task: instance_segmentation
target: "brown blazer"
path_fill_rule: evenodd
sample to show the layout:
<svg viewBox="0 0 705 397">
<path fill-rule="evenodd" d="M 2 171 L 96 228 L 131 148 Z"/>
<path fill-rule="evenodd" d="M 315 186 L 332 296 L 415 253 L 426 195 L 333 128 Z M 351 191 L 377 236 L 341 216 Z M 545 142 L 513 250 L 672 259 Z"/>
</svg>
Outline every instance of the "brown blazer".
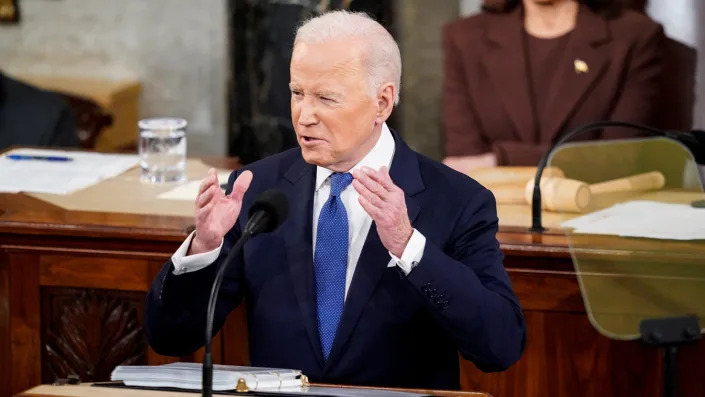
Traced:
<svg viewBox="0 0 705 397">
<path fill-rule="evenodd" d="M 644 15 L 626 10 L 618 17 L 608 20 L 581 5 L 575 29 L 570 36 L 566 51 L 560 64 L 547 66 L 555 69 L 556 75 L 552 83 L 543 114 L 539 115 L 541 129 L 536 137 L 523 45 L 523 14 L 520 7 L 508 14 L 484 13 L 455 21 L 444 27 L 443 36 L 444 65 L 443 114 L 446 156 L 473 155 L 493 151 L 497 156 L 499 165 L 535 165 L 551 143 L 564 131 L 588 122 L 607 119 L 645 123 L 652 123 L 661 68 L 661 48 L 664 37 L 662 27 Z M 594 135 L 589 138 L 625 136 L 624 131 L 609 130 Z M 589 66 L 586 73 L 576 73 L 575 60 L 581 60 Z"/>
</svg>

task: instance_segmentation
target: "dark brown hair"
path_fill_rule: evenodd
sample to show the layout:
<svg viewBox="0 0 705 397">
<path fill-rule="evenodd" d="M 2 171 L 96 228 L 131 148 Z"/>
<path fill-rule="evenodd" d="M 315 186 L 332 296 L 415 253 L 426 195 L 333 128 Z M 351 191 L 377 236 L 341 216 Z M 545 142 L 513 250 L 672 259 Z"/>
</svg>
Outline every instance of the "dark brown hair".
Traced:
<svg viewBox="0 0 705 397">
<path fill-rule="evenodd" d="M 619 15 L 623 8 L 623 1 L 615 0 L 575 0 L 585 5 L 594 12 L 609 18 L 615 17 Z M 505 13 L 510 12 L 522 3 L 522 0 L 484 0 L 482 7 L 483 11 L 494 13 Z"/>
</svg>

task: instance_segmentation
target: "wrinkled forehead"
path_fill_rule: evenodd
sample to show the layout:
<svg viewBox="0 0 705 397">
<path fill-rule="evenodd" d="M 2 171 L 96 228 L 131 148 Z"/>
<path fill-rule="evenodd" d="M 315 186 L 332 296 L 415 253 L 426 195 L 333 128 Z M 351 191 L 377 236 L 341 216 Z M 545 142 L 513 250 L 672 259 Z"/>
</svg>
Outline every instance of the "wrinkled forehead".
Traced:
<svg viewBox="0 0 705 397">
<path fill-rule="evenodd" d="M 340 39 L 336 40 L 317 42 L 300 42 L 296 44 L 293 50 L 290 69 L 291 69 L 292 80 L 297 76 L 320 76 L 341 77 L 358 75 L 365 70 L 366 48 L 365 44 L 358 39 Z"/>
</svg>

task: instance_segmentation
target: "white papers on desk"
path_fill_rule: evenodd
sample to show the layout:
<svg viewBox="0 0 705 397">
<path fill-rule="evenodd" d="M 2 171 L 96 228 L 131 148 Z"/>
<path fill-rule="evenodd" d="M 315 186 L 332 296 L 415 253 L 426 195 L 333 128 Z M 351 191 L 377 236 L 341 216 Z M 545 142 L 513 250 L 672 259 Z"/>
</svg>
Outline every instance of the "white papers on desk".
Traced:
<svg viewBox="0 0 705 397">
<path fill-rule="evenodd" d="M 303 397 L 310 396 L 333 397 L 422 397 L 427 395 L 410 392 L 352 387 L 308 386 L 304 384 L 301 370 L 221 365 L 215 364 L 213 374 L 213 391 L 227 391 L 235 389 L 240 378 L 254 394 L 242 393 L 243 396 L 252 395 L 256 396 L 258 391 L 273 395 L 279 394 L 286 397 Z M 111 374 L 111 381 L 122 381 L 125 386 L 136 387 L 161 388 L 174 388 L 196 390 L 200 390 L 202 385 L 202 365 L 198 363 L 189 363 L 180 362 L 156 366 L 117 366 Z"/>
<path fill-rule="evenodd" d="M 111 381 L 121 381 L 127 386 L 156 387 L 168 387 L 199 390 L 202 385 L 202 365 L 198 363 L 191 363 L 180 362 L 155 366 L 117 366 L 111 374 Z M 300 391 L 302 386 L 301 371 L 289 369 L 267 368 L 223 365 L 214 365 L 212 378 L 213 390 L 218 391 L 232 390 L 236 388 L 239 379 L 243 379 L 250 390 L 263 390 L 267 389 Z"/>
<path fill-rule="evenodd" d="M 589 234 L 616 235 L 623 237 L 633 237 L 657 239 L 684 240 L 705 240 L 705 208 L 695 208 L 686 204 L 671 204 L 653 201 L 632 201 L 627 203 L 617 204 L 608 208 L 561 223 L 563 227 L 574 228 L 574 233 Z"/>
<path fill-rule="evenodd" d="M 11 193 L 26 192 L 62 194 L 68 194 L 72 192 L 95 184 L 102 180 L 116 176 L 138 164 L 138 156 L 134 155 L 92 153 L 88 152 L 52 150 L 44 149 L 15 149 L 6 154 L 11 154 L 33 156 L 65 156 L 74 159 L 66 162 L 37 160 L 13 160 L 0 155 L 0 192 L 7 192 Z"/>
<path fill-rule="evenodd" d="M 201 181 L 189 181 L 166 192 L 162 193 L 157 196 L 158 199 L 181 200 L 194 201 L 197 196 Z M 231 171 L 221 171 L 217 173 L 219 184 L 226 184 L 231 173 Z"/>
</svg>

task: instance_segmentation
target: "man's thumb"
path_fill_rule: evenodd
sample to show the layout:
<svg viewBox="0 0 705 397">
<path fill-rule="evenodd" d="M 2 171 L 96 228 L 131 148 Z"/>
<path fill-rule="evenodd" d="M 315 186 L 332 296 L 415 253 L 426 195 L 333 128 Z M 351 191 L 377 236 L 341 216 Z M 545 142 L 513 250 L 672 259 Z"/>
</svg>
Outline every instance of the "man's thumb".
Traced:
<svg viewBox="0 0 705 397">
<path fill-rule="evenodd" d="M 240 174 L 234 183 L 232 191 L 229 196 L 229 198 L 238 201 L 242 201 L 245 193 L 249 187 L 251 182 L 253 178 L 253 173 L 249 169 Z"/>
</svg>

